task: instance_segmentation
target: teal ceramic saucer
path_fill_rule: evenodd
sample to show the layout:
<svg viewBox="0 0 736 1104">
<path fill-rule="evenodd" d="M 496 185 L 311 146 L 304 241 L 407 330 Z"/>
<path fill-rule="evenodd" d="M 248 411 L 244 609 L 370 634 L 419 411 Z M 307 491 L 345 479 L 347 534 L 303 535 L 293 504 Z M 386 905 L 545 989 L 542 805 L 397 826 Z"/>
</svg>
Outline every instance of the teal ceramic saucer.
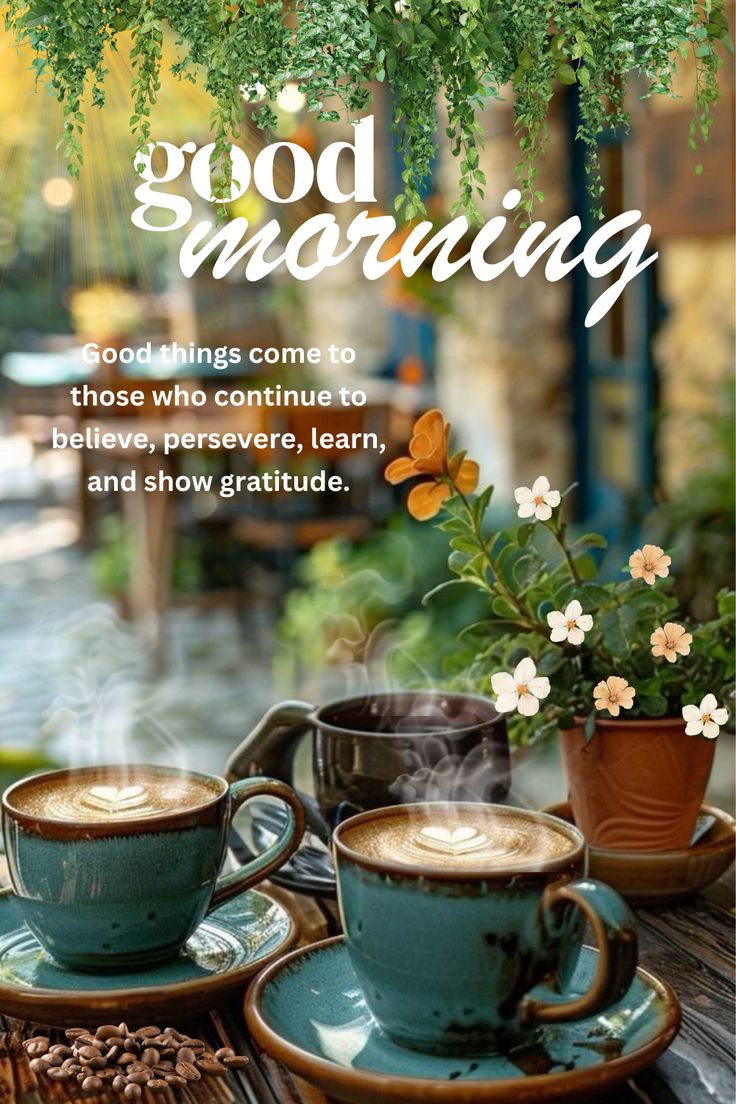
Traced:
<svg viewBox="0 0 736 1104">
<path fill-rule="evenodd" d="M 395 1045 L 380 1031 L 367 1009 L 341 937 L 295 951 L 273 964 L 256 979 L 246 996 L 245 1011 L 248 1028 L 260 1046 L 293 1072 L 340 1101 L 356 1104 L 536 1104 L 551 1101 L 567 1104 L 610 1089 L 648 1066 L 670 1043 L 678 1030 L 680 1018 L 679 1002 L 669 986 L 640 968 L 626 996 L 603 1014 L 570 1024 L 549 1025 L 537 1030 L 532 1041 L 503 1055 L 461 1059 L 421 1054 Z M 597 950 L 584 947 L 567 998 L 588 988 L 596 969 Z"/>
<path fill-rule="evenodd" d="M 166 1015 L 192 1014 L 215 1005 L 288 948 L 297 936 L 289 911 L 262 892 L 249 890 L 213 911 L 201 924 L 177 957 L 164 965 L 134 972 L 114 973 L 81 973 L 62 967 L 47 955 L 24 923 L 19 902 L 10 890 L 0 891 L 0 1013 L 54 1026 L 98 1024 L 110 1018 L 153 1021 Z"/>
</svg>

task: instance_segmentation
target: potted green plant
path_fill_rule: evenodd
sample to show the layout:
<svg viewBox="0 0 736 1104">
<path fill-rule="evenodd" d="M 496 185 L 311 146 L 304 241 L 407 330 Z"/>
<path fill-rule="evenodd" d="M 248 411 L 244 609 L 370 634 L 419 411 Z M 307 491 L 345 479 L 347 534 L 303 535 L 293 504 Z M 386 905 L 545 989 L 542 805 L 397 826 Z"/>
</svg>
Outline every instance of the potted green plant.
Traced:
<svg viewBox="0 0 736 1104">
<path fill-rule="evenodd" d="M 531 487 L 516 488 L 517 523 L 504 530 L 488 532 L 484 524 L 494 488 L 488 487 L 477 494 L 478 466 L 463 453 L 449 452 L 449 426 L 437 409 L 424 414 L 415 425 L 407 456 L 390 463 L 385 476 L 392 483 L 417 478 L 408 498 L 408 511 L 419 521 L 439 517 L 438 527 L 448 535 L 451 550 L 448 563 L 452 577 L 433 590 L 466 584 L 481 590 L 487 599 L 487 616 L 462 630 L 467 642 L 465 676 L 509 715 L 522 743 L 558 730 L 574 816 L 590 843 L 607 849 L 663 851 L 688 845 L 712 767 L 715 737 L 729 716 L 723 702 L 732 691 L 734 672 L 734 592 L 719 593 L 716 617 L 698 624 L 680 616 L 670 587 L 671 557 L 651 543 L 632 552 L 620 581 L 602 581 L 592 550 L 607 546 L 597 532 L 574 537 L 562 517 L 564 496 L 541 475 Z"/>
</svg>

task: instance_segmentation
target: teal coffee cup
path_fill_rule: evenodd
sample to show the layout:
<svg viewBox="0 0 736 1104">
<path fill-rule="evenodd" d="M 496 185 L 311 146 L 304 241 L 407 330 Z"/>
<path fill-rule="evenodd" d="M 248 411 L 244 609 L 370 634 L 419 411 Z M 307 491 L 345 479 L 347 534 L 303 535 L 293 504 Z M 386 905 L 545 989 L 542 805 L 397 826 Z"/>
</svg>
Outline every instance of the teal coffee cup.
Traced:
<svg viewBox="0 0 736 1104">
<path fill-rule="evenodd" d="M 359 814 L 341 823 L 332 835 L 339 901 L 347 949 L 368 1006 L 383 1031 L 398 1044 L 430 1053 L 469 1055 L 503 1051 L 539 1025 L 585 1018 L 616 1002 L 628 989 L 637 965 L 637 941 L 634 918 L 626 904 L 609 886 L 586 878 L 586 845 L 578 829 L 551 816 L 508 807 L 467 803 L 430 803 L 380 809 Z M 590 990 L 583 995 L 565 996 L 581 948 L 585 921 L 591 925 L 598 948 L 597 972 Z"/>
<path fill-rule="evenodd" d="M 156 766 L 132 765 L 83 768 L 48 772 L 26 778 L 7 789 L 2 797 L 4 838 L 12 887 L 20 902 L 26 923 L 47 952 L 62 965 L 81 970 L 119 970 L 154 965 L 175 956 L 209 911 L 264 879 L 288 859 L 298 846 L 304 830 L 303 809 L 294 791 L 282 781 L 255 777 L 229 785 L 219 777 Z M 252 797 L 278 797 L 289 810 L 279 837 L 261 854 L 232 874 L 218 876 L 226 851 L 228 829 L 235 811 Z"/>
</svg>

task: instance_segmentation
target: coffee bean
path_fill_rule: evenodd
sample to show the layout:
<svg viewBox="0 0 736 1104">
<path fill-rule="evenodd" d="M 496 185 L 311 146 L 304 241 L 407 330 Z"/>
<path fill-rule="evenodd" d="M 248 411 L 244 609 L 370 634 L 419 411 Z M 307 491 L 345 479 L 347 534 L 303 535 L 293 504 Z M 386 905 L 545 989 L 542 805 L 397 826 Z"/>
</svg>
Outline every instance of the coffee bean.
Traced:
<svg viewBox="0 0 736 1104">
<path fill-rule="evenodd" d="M 79 1047 L 84 1046 L 95 1046 L 96 1042 L 95 1036 L 94 1036 L 86 1032 L 76 1037 L 75 1042 L 75 1046 Z"/>
<path fill-rule="evenodd" d="M 51 1054 L 49 1053 L 44 1056 L 46 1061 L 50 1067 L 58 1067 L 62 1065 L 63 1059 L 60 1054 Z"/>
<path fill-rule="evenodd" d="M 175 1067 L 173 1062 L 166 1060 L 163 1061 L 159 1061 L 159 1062 L 153 1066 L 154 1072 L 159 1073 L 172 1072 Z"/>
<path fill-rule="evenodd" d="M 78 1053 L 80 1057 L 87 1059 L 99 1058 L 101 1055 L 100 1049 L 95 1046 L 85 1045 L 78 1049 L 77 1053 Z"/>
<path fill-rule="evenodd" d="M 74 1075 L 70 1070 L 59 1067 L 55 1068 L 49 1069 L 47 1073 L 48 1077 L 54 1081 L 58 1081 L 62 1082 L 71 1080 Z"/>
<path fill-rule="evenodd" d="M 197 1081 L 201 1079 L 201 1072 L 192 1064 L 185 1061 L 178 1061 L 175 1068 L 178 1075 L 189 1081 Z"/>
<path fill-rule="evenodd" d="M 148 1047 L 141 1053 L 141 1062 L 148 1066 L 154 1066 L 159 1060 L 159 1051 L 153 1047 Z"/>
<path fill-rule="evenodd" d="M 79 1071 L 76 1076 L 77 1081 L 81 1084 L 89 1075 L 88 1071 L 84 1070 Z"/>
<path fill-rule="evenodd" d="M 128 1083 L 126 1086 L 124 1093 L 125 1098 L 129 1100 L 137 1100 L 141 1098 L 142 1094 L 142 1090 L 139 1084 Z"/>
<path fill-rule="evenodd" d="M 187 1082 L 186 1079 L 179 1075 L 174 1073 L 166 1073 L 164 1079 L 168 1085 L 174 1088 L 180 1088 L 186 1086 Z"/>
<path fill-rule="evenodd" d="M 209 1075 L 220 1076 L 224 1076 L 228 1070 L 217 1060 L 213 1057 L 200 1057 L 196 1063 L 196 1067 L 203 1072 Z"/>
<path fill-rule="evenodd" d="M 135 1035 L 142 1039 L 154 1038 L 161 1034 L 161 1029 L 155 1026 L 141 1027 L 135 1031 Z"/>
<path fill-rule="evenodd" d="M 163 1059 L 168 1060 L 174 1057 L 178 1052 L 172 1047 L 168 1046 L 160 1049 L 160 1057 Z"/>
<path fill-rule="evenodd" d="M 126 1078 L 121 1074 L 117 1074 L 114 1078 L 111 1086 L 114 1091 L 119 1093 L 123 1092 L 128 1083 Z"/>
<path fill-rule="evenodd" d="M 68 1040 L 72 1041 L 76 1039 L 80 1036 L 87 1034 L 86 1029 L 82 1028 L 70 1028 L 65 1031 L 65 1036 Z"/>
<path fill-rule="evenodd" d="M 121 1052 L 121 1048 L 116 1045 L 110 1047 L 107 1052 L 105 1056 L 109 1064 L 110 1063 L 115 1062 L 119 1056 Z"/>
<path fill-rule="evenodd" d="M 168 1035 L 172 1037 L 175 1041 L 182 1042 L 186 1037 L 172 1027 L 165 1028 L 165 1030 Z"/>
<path fill-rule="evenodd" d="M 117 1062 L 118 1066 L 126 1066 L 137 1061 L 137 1055 L 131 1052 L 126 1051 L 118 1057 Z"/>
<path fill-rule="evenodd" d="M 47 1037 L 37 1036 L 28 1042 L 26 1049 L 27 1053 L 33 1057 L 39 1057 L 47 1053 L 49 1049 L 49 1040 Z"/>
<path fill-rule="evenodd" d="M 239 1069 L 244 1067 L 249 1064 L 249 1057 L 235 1055 L 231 1057 L 227 1057 L 222 1060 L 225 1067 L 229 1069 Z"/>
<path fill-rule="evenodd" d="M 103 1025 L 97 1029 L 95 1033 L 97 1038 L 103 1040 L 119 1036 L 119 1028 L 114 1025 Z"/>
<path fill-rule="evenodd" d="M 187 1046 L 181 1046 L 177 1053 L 177 1062 L 181 1062 L 194 1063 L 197 1056 L 194 1050 Z"/>
<path fill-rule="evenodd" d="M 30 1062 L 30 1069 L 35 1073 L 46 1073 L 51 1068 L 49 1062 L 43 1057 L 32 1058 Z"/>
<path fill-rule="evenodd" d="M 152 1075 L 150 1068 L 147 1066 L 143 1066 L 136 1068 L 129 1066 L 126 1072 L 127 1078 L 130 1083 L 145 1084 L 151 1079 Z"/>
<path fill-rule="evenodd" d="M 147 1084 L 147 1089 L 155 1093 L 160 1093 L 167 1090 L 167 1082 L 163 1079 L 152 1079 Z"/>
<path fill-rule="evenodd" d="M 114 1079 L 115 1075 L 115 1070 L 108 1068 L 102 1068 L 97 1071 L 96 1075 L 101 1078 L 105 1082 L 110 1082 Z"/>
<path fill-rule="evenodd" d="M 231 1048 L 227 1047 L 223 1047 L 215 1052 L 215 1058 L 219 1060 L 235 1056 L 235 1051 Z"/>
<path fill-rule="evenodd" d="M 139 1041 L 133 1037 L 130 1036 L 125 1039 L 124 1046 L 125 1051 L 137 1054 L 142 1050 L 141 1045 Z"/>
<path fill-rule="evenodd" d="M 86 1059 L 84 1061 L 89 1068 L 95 1070 L 100 1070 L 105 1068 L 107 1064 L 107 1059 L 104 1055 L 99 1057 Z"/>
<path fill-rule="evenodd" d="M 73 1049 L 63 1044 L 56 1044 L 50 1047 L 49 1053 L 55 1053 L 60 1054 L 63 1058 L 67 1058 L 73 1056 Z"/>
<path fill-rule="evenodd" d="M 116 1046 L 123 1050 L 125 1041 L 125 1037 L 118 1034 L 110 1037 L 106 1040 L 108 1047 L 112 1047 Z"/>
<path fill-rule="evenodd" d="M 96 1091 L 102 1088 L 103 1084 L 102 1080 L 98 1077 L 93 1075 L 85 1078 L 82 1082 L 82 1090 L 91 1092 Z"/>
</svg>

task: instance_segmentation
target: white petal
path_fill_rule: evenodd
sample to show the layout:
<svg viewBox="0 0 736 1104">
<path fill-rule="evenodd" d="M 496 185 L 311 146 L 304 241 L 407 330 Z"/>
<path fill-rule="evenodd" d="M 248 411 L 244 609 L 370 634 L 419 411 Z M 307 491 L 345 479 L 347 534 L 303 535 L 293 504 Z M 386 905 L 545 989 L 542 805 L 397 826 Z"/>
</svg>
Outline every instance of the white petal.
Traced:
<svg viewBox="0 0 736 1104">
<path fill-rule="evenodd" d="M 551 507 L 556 507 L 560 505 L 561 497 L 559 491 L 551 490 L 544 494 L 544 501 Z"/>
<path fill-rule="evenodd" d="M 575 599 L 569 602 L 564 612 L 564 616 L 566 620 L 577 620 L 582 613 L 582 607 L 580 601 Z"/>
<path fill-rule="evenodd" d="M 530 488 L 521 486 L 515 489 L 514 494 L 515 501 L 519 504 L 525 503 L 533 500 L 534 496 Z"/>
<path fill-rule="evenodd" d="M 505 713 L 510 712 L 516 709 L 519 701 L 518 695 L 515 690 L 513 693 L 505 693 L 498 696 L 495 703 L 496 710 L 501 713 Z"/>
<path fill-rule="evenodd" d="M 527 685 L 530 692 L 536 697 L 542 699 L 546 698 L 550 692 L 550 684 L 549 679 L 545 676 L 538 676 L 530 681 Z"/>
<path fill-rule="evenodd" d="M 548 479 L 546 476 L 542 475 L 535 480 L 531 489 L 533 496 L 538 496 L 543 495 L 550 490 L 550 484 Z"/>
<path fill-rule="evenodd" d="M 713 721 L 718 725 L 725 725 L 728 719 L 728 710 L 725 708 L 720 708 L 713 711 L 711 715 Z"/>
<path fill-rule="evenodd" d="M 583 632 L 587 632 L 591 630 L 593 626 L 593 616 L 586 614 L 581 614 L 577 619 L 577 625 Z"/>
<path fill-rule="evenodd" d="M 518 711 L 522 716 L 534 716 L 539 710 L 539 702 L 536 697 L 530 694 L 522 694 L 519 700 Z"/>
<path fill-rule="evenodd" d="M 687 735 L 698 735 L 702 733 L 703 729 L 703 723 L 701 718 L 688 722 L 685 731 Z"/>
<path fill-rule="evenodd" d="M 554 628 L 550 634 L 551 641 L 558 643 L 564 640 L 568 639 L 568 633 L 569 631 L 566 624 Z"/>
<path fill-rule="evenodd" d="M 497 694 L 507 694 L 516 692 L 516 684 L 511 674 L 507 672 L 501 672 L 493 675 L 491 679 L 492 690 Z"/>
<path fill-rule="evenodd" d="M 585 636 L 584 632 L 580 628 L 576 627 L 569 631 L 568 638 L 569 643 L 573 645 L 580 645 L 584 642 Z"/>
<path fill-rule="evenodd" d="M 703 727 L 702 734 L 709 739 L 715 739 L 719 734 L 719 726 L 712 721 L 707 721 Z"/>
<path fill-rule="evenodd" d="M 708 693 L 702 700 L 699 707 L 701 714 L 709 713 L 713 713 L 714 710 L 718 708 L 717 700 L 714 694 Z"/>
<path fill-rule="evenodd" d="M 536 675 L 536 667 L 531 657 L 527 656 L 519 662 L 514 671 L 513 676 L 514 680 L 517 685 L 521 683 L 528 684 Z"/>
<path fill-rule="evenodd" d="M 552 515 L 552 511 L 549 505 L 543 503 L 536 506 L 534 511 L 537 519 L 541 521 L 545 521 L 550 519 Z"/>
<path fill-rule="evenodd" d="M 517 514 L 520 518 L 525 518 L 532 517 L 535 513 L 536 508 L 532 499 L 531 499 L 520 504 Z"/>
<path fill-rule="evenodd" d="M 683 719 L 687 722 L 701 721 L 701 713 L 699 708 L 692 704 L 682 707 L 682 713 Z"/>
<path fill-rule="evenodd" d="M 547 614 L 547 623 L 552 628 L 566 627 L 566 616 L 560 611 L 552 611 Z"/>
</svg>

